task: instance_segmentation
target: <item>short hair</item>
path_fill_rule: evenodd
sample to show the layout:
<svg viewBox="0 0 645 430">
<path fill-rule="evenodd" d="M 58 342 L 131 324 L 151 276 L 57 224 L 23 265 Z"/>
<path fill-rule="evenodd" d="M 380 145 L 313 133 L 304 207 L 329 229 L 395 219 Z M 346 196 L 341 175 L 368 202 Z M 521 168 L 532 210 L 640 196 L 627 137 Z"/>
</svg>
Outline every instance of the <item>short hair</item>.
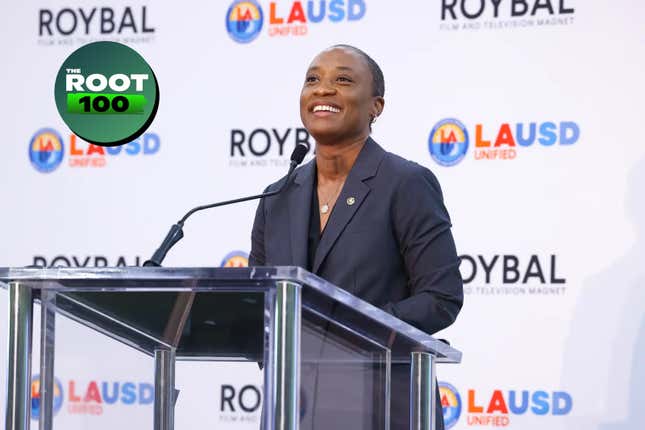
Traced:
<svg viewBox="0 0 645 430">
<path fill-rule="evenodd" d="M 360 49 L 351 45 L 343 44 L 338 44 L 330 47 L 329 49 L 338 48 L 342 48 L 351 50 L 360 55 L 367 63 L 369 69 L 371 73 L 372 77 L 373 96 L 384 97 L 385 86 L 384 81 L 384 76 L 382 71 L 378 64 L 366 53 Z"/>
</svg>

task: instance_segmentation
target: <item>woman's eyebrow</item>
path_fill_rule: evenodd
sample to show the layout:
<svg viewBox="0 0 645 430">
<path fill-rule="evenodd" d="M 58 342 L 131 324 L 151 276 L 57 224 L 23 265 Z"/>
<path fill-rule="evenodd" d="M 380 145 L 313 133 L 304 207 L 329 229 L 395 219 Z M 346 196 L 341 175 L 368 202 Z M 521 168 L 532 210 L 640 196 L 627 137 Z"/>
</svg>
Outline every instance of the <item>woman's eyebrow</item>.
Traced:
<svg viewBox="0 0 645 430">
<path fill-rule="evenodd" d="M 337 66 L 336 69 L 339 70 L 354 71 L 354 69 L 348 66 Z M 307 70 L 308 72 L 320 70 L 320 66 L 312 66 Z"/>
</svg>

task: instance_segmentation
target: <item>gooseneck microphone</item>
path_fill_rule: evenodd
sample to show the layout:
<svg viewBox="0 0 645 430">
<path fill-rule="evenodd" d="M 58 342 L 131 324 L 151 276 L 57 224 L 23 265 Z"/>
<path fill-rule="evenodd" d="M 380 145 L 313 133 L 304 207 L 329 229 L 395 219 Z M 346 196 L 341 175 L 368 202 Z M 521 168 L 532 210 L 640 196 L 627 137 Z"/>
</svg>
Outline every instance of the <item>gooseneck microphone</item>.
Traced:
<svg viewBox="0 0 645 430">
<path fill-rule="evenodd" d="M 185 222 L 190 216 L 196 212 L 212 208 L 273 196 L 281 193 L 288 183 L 291 176 L 295 169 L 303 160 L 309 148 L 306 144 L 298 143 L 290 156 L 290 167 L 283 183 L 277 190 L 256 195 L 245 197 L 204 205 L 195 207 L 186 213 L 177 223 L 173 225 L 160 246 L 149 260 L 145 261 L 143 266 L 160 266 L 169 250 L 184 236 L 183 230 L 183 226 Z"/>
</svg>

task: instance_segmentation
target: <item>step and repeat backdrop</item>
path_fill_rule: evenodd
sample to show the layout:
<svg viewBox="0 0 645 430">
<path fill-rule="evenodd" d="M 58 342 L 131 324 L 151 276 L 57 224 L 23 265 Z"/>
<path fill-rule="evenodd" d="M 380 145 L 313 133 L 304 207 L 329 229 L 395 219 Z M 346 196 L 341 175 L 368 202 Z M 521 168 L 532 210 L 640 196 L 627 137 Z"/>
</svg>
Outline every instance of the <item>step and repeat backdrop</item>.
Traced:
<svg viewBox="0 0 645 430">
<path fill-rule="evenodd" d="M 466 302 L 456 324 L 439 334 L 464 352 L 463 364 L 438 367 L 444 415 L 448 428 L 571 429 L 616 430 L 645 428 L 645 145 L 643 141 L 645 86 L 645 3 L 635 0 L 431 0 L 400 2 L 369 0 L 249 1 L 37 1 L 4 3 L 0 8 L 3 98 L 0 115 L 4 138 L 0 158 L 0 189 L 2 193 L 0 266 L 39 265 L 73 267 L 140 265 L 154 251 L 169 228 L 192 206 L 258 192 L 285 172 L 292 149 L 299 140 L 313 142 L 299 120 L 299 94 L 309 62 L 322 48 L 345 42 L 365 50 L 381 65 L 386 79 L 385 111 L 373 128 L 373 138 L 385 148 L 430 168 L 441 182 L 462 264 Z M 59 67 L 72 52 L 87 43 L 102 40 L 122 42 L 139 52 L 155 72 L 160 91 L 158 114 L 143 136 L 123 146 L 109 149 L 91 145 L 70 131 L 57 113 L 53 87 Z M 56 362 L 55 429 L 147 428 L 152 425 L 153 369 L 150 359 L 70 321 L 59 317 Z M 177 428 L 257 430 L 260 416 L 262 374 L 254 363 L 211 363 L 178 364 Z M 195 215 L 185 228 L 186 238 L 166 257 L 166 266 L 242 266 L 247 262 L 255 203 L 245 203 Z M 0 291 L 0 329 L 6 334 L 7 291 Z M 6 344 L 0 346 L 0 385 L 6 382 Z M 41 406 L 36 393 L 31 405 L 32 426 L 36 426 Z M 34 345 L 34 375 L 38 374 L 38 345 Z"/>
</svg>

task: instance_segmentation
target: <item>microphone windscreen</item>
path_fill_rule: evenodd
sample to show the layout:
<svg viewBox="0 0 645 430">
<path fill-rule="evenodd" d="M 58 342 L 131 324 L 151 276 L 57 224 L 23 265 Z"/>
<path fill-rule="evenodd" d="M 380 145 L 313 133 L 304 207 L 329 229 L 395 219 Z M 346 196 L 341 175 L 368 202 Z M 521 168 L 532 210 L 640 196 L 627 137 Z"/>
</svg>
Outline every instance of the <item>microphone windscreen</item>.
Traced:
<svg viewBox="0 0 645 430">
<path fill-rule="evenodd" d="M 303 160 L 309 149 L 310 148 L 306 145 L 302 143 L 298 143 L 294 149 L 291 155 L 291 161 L 296 163 L 296 165 L 299 165 Z"/>
</svg>

